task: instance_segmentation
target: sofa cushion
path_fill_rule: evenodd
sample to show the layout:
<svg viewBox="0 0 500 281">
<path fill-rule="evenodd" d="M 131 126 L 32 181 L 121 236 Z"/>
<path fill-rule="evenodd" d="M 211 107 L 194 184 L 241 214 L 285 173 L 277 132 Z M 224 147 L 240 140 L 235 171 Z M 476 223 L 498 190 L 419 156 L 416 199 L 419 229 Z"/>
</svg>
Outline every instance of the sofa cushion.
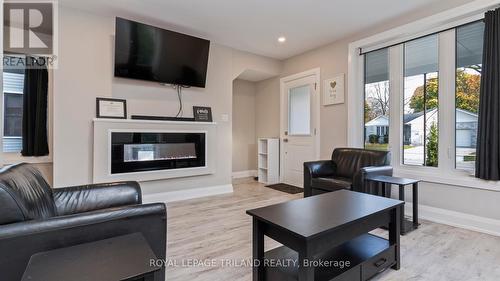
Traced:
<svg viewBox="0 0 500 281">
<path fill-rule="evenodd" d="M 3 210 L 7 207 L 8 212 L 0 214 L 0 223 L 7 223 L 17 221 L 48 218 L 56 215 L 52 192 L 51 188 L 37 169 L 29 164 L 23 163 L 21 164 L 9 166 L 0 170 L 0 186 L 2 199 L 1 202 L 9 206 L 3 206 Z"/>
<path fill-rule="evenodd" d="M 361 168 L 371 166 L 381 166 L 389 164 L 389 152 L 385 151 L 379 151 L 369 150 L 354 148 L 336 148 L 332 154 L 332 160 L 336 165 L 336 176 L 340 177 L 351 178 L 358 172 Z"/>
<path fill-rule="evenodd" d="M 311 180 L 312 184 L 311 183 L 312 188 L 325 190 L 328 191 L 335 191 L 345 189 L 351 189 L 352 182 L 349 179 L 345 178 L 335 178 L 317 177 L 319 178 L 314 178 Z"/>
</svg>

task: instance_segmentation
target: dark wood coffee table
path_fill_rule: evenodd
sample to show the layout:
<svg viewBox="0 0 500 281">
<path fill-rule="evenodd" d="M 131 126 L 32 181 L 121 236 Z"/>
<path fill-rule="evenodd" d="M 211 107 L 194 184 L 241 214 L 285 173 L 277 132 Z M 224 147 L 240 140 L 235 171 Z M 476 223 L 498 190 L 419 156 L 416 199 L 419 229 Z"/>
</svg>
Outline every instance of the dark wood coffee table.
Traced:
<svg viewBox="0 0 500 281">
<path fill-rule="evenodd" d="M 308 281 L 317 280 L 354 281 L 365 280 L 390 267 L 396 270 L 400 268 L 400 207 L 405 203 L 398 200 L 344 190 L 341 190 L 247 211 L 253 218 L 253 255 L 256 265 L 253 269 L 253 281 L 268 280 L 291 280 Z M 283 246 L 264 253 L 264 235 L 269 237 L 283 244 Z M 387 226 L 389 230 L 389 240 L 367 233 L 382 226 Z M 340 261 L 345 263 L 350 262 L 350 266 L 341 268 Z M 324 262 L 313 266 L 307 266 L 315 262 Z M 270 264 L 274 261 L 283 261 L 278 264 Z"/>
<path fill-rule="evenodd" d="M 38 253 L 31 257 L 27 268 L 22 277 L 22 281 L 34 280 L 43 281 L 95 281 L 128 280 L 154 280 L 154 275 L 158 273 L 160 266 L 150 266 L 150 260 L 157 258 L 149 246 L 145 238 L 139 232 L 134 234 L 126 235 L 64 248 Z"/>
</svg>

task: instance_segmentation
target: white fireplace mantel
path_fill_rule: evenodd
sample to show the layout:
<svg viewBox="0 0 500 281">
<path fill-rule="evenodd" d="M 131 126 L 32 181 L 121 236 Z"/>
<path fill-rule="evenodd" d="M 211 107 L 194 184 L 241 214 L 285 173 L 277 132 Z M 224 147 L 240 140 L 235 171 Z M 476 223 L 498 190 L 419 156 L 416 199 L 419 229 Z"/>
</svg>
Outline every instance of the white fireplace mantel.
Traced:
<svg viewBox="0 0 500 281">
<path fill-rule="evenodd" d="M 94 118 L 93 123 L 94 130 L 93 177 L 94 183 L 116 181 L 130 180 L 137 181 L 146 181 L 195 176 L 206 175 L 215 173 L 216 133 L 216 122 L 196 122 L 174 121 L 142 120 L 120 119 L 110 119 Z M 206 134 L 206 165 L 203 167 L 138 172 L 114 174 L 111 173 L 111 132 L 193 132 L 198 133 L 202 132 Z"/>
</svg>

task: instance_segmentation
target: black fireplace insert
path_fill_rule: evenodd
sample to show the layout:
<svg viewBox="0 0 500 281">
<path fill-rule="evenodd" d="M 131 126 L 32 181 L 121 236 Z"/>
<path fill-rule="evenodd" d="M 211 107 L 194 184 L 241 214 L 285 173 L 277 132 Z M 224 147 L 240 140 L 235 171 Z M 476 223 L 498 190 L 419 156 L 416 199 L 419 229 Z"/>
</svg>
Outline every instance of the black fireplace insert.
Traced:
<svg viewBox="0 0 500 281">
<path fill-rule="evenodd" d="M 111 174 L 173 169 L 204 167 L 206 163 L 205 143 L 206 139 L 205 133 L 149 132 L 112 132 L 111 139 Z"/>
</svg>

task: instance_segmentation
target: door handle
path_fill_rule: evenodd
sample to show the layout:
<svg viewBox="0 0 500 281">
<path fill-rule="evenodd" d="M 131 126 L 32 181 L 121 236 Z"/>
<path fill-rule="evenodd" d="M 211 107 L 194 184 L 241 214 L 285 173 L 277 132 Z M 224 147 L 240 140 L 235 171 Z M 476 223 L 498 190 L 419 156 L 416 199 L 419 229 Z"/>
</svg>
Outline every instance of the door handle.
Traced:
<svg viewBox="0 0 500 281">
<path fill-rule="evenodd" d="M 287 143 L 285 142 L 288 142 L 288 140 L 289 139 L 285 138 L 284 137 L 283 142 Z"/>
</svg>

